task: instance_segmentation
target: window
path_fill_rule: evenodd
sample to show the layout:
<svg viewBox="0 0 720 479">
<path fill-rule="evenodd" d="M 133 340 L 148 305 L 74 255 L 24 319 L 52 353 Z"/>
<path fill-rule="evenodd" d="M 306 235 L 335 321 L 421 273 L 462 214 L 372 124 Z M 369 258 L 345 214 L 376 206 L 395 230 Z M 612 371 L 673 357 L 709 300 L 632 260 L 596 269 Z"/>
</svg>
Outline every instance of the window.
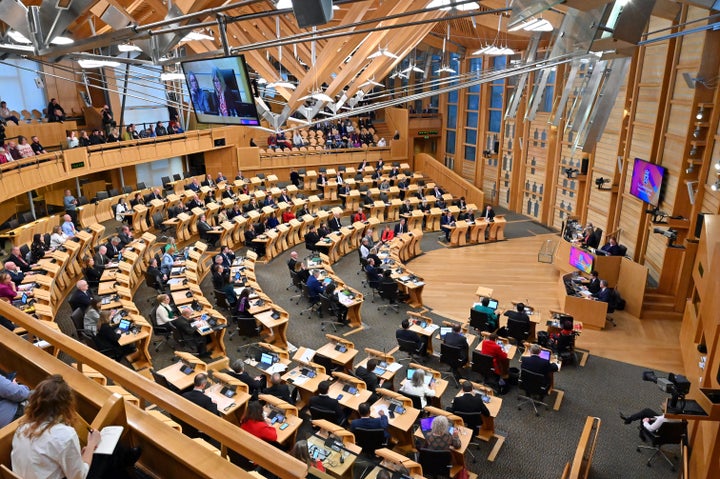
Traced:
<svg viewBox="0 0 720 479">
<path fill-rule="evenodd" d="M 476 157 L 476 148 L 473 146 L 467 146 L 466 144 L 465 149 L 465 160 L 471 161 L 475 161 Z"/>
<path fill-rule="evenodd" d="M 40 65 L 36 62 L 24 59 L 8 59 L 3 60 L 0 64 L 0 99 L 7 102 L 7 107 L 12 111 L 20 111 L 24 109 L 30 111 L 34 109 L 41 111 L 47 106 L 45 95 L 44 88 L 38 87 L 35 82 L 41 77 L 35 72 L 41 70 Z M 57 100 L 62 106 L 62 98 Z"/>
<path fill-rule="evenodd" d="M 455 153 L 455 148 L 456 132 L 454 131 L 448 130 L 447 134 L 446 149 L 446 153 L 451 154 L 451 155 Z"/>
<path fill-rule="evenodd" d="M 457 127 L 457 105 L 448 105 L 448 117 L 447 128 L 452 129 L 456 129 Z"/>
<path fill-rule="evenodd" d="M 466 115 L 466 126 L 470 128 L 477 128 L 478 124 L 478 118 L 479 116 L 477 112 L 474 112 L 468 111 Z"/>
</svg>

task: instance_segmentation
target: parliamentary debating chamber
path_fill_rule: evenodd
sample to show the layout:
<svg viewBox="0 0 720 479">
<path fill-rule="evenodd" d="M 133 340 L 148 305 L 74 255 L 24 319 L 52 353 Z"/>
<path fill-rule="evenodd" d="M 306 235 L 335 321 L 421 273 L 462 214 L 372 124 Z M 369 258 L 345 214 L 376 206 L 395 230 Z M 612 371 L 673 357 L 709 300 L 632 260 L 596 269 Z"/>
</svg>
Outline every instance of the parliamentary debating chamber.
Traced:
<svg viewBox="0 0 720 479">
<path fill-rule="evenodd" d="M 659 478 L 720 478 L 720 1 L 714 0 L 147 0 L 0 1 L 0 260 L 0 420 L 0 470 L 0 479 L 22 477 L 19 454 L 11 454 L 37 386 L 50 375 L 61 374 L 77 400 L 74 426 L 81 446 L 92 443 L 93 430 L 122 425 L 118 447 L 138 453 L 128 468 L 109 477 L 164 478 Z M 22 398 L 7 391 L 25 385 Z"/>
</svg>

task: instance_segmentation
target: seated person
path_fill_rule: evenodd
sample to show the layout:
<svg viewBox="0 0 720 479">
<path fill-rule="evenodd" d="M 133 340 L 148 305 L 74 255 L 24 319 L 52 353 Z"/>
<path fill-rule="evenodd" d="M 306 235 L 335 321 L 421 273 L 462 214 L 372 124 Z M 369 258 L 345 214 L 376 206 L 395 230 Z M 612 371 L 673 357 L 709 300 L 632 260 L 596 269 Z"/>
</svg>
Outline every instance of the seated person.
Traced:
<svg viewBox="0 0 720 479">
<path fill-rule="evenodd" d="M 380 268 L 375 266 L 375 261 L 373 257 L 369 257 L 366 264 L 365 269 L 368 281 L 376 284 L 379 290 L 382 280 L 383 270 Z"/>
<path fill-rule="evenodd" d="M 622 255 L 622 251 L 615 238 L 615 237 L 608 237 L 608 242 L 600 249 L 605 252 L 610 256 L 618 256 Z"/>
<path fill-rule="evenodd" d="M 269 419 L 265 418 L 263 414 L 263 405 L 258 401 L 249 401 L 247 408 L 246 413 L 242 421 L 240 428 L 259 438 L 269 442 L 277 441 L 277 431 L 270 423 Z"/>
<path fill-rule="evenodd" d="M 309 271 L 305 267 L 302 261 L 298 261 L 298 253 L 295 251 L 291 251 L 290 258 L 287 263 L 289 270 L 297 274 L 300 281 L 306 283 L 308 279 L 309 275 Z"/>
<path fill-rule="evenodd" d="M 135 352 L 136 348 L 134 344 L 128 344 L 123 346 L 119 344 L 120 333 L 116 329 L 111 323 L 110 311 L 101 311 L 99 317 L 97 324 L 97 333 L 95 337 L 95 341 L 99 350 L 106 351 L 111 351 L 113 356 L 119 357 L 128 355 Z"/>
<path fill-rule="evenodd" d="M 248 222 L 244 236 L 244 241 L 245 245 L 254 250 L 258 257 L 262 257 L 265 256 L 265 243 L 258 241 L 253 241 L 258 237 L 252 224 Z"/>
<path fill-rule="evenodd" d="M 285 223 L 289 223 L 291 220 L 296 218 L 294 212 L 293 214 L 292 209 L 291 207 L 287 207 L 285 211 L 282 215 L 282 222 Z"/>
<path fill-rule="evenodd" d="M 457 323 L 452 325 L 452 331 L 444 335 L 444 343 L 450 346 L 457 347 L 460 349 L 460 354 L 461 364 L 464 365 L 468 363 L 468 353 L 469 347 L 466 336 L 462 333 L 462 329 L 460 324 Z"/>
<path fill-rule="evenodd" d="M 462 391 L 462 395 L 456 396 L 453 401 L 452 406 L 448 409 L 454 413 L 458 412 L 463 413 L 475 413 L 480 412 L 483 416 L 490 417 L 491 415 L 482 398 L 482 395 L 475 392 L 473 388 L 473 384 L 469 381 L 464 381 L 461 387 Z"/>
<path fill-rule="evenodd" d="M 374 393 L 378 387 L 382 387 L 384 380 L 378 377 L 374 372 L 378 365 L 378 360 L 374 358 L 370 358 L 364 367 L 360 365 L 355 371 L 355 376 L 362 380 L 365 383 L 368 390 Z"/>
<path fill-rule="evenodd" d="M 507 354 L 497 342 L 498 338 L 498 334 L 492 333 L 486 339 L 481 342 L 481 353 L 493 357 L 493 367 L 497 375 L 500 376 L 500 384 L 502 387 L 505 383 L 504 378 L 508 377 L 509 362 Z"/>
<path fill-rule="evenodd" d="M 289 387 L 282 379 L 280 373 L 273 373 L 270 380 L 271 381 L 271 385 L 263 391 L 264 394 L 268 394 L 276 397 L 282 400 L 291 404 L 294 404 L 293 396 L 291 395 Z"/>
<path fill-rule="evenodd" d="M 257 395 L 263 391 L 266 387 L 266 378 L 264 375 L 260 375 L 253 377 L 248 373 L 246 372 L 244 363 L 242 359 L 236 359 L 231 366 L 232 370 L 228 372 L 228 374 L 245 383 L 248 387 L 249 392 L 254 399 L 257 399 Z"/>
<path fill-rule="evenodd" d="M 383 409 L 378 412 L 379 418 L 374 418 L 370 416 L 371 409 L 369 403 L 361 403 L 358 408 L 359 418 L 352 421 L 349 430 L 354 433 L 358 428 L 367 429 L 382 429 L 384 432 L 386 442 L 390 437 L 388 427 L 388 419 Z"/>
<path fill-rule="evenodd" d="M 27 400 L 30 394 L 30 390 L 27 386 L 19 384 L 14 380 L 10 380 L 4 375 L 0 374 L 0 428 L 4 427 L 23 415 L 24 411 L 23 403 Z"/>
<path fill-rule="evenodd" d="M 336 424 L 341 425 L 345 420 L 345 413 L 343 408 L 337 399 L 328 395 L 328 391 L 331 383 L 325 380 L 318 383 L 317 395 L 310 398 L 308 402 L 308 408 L 315 408 L 334 412 L 337 418 Z"/>
<path fill-rule="evenodd" d="M 626 425 L 638 420 L 642 420 L 642 427 L 640 430 L 640 437 L 643 441 L 647 441 L 647 432 L 653 433 L 657 431 L 667 420 L 664 414 L 659 414 L 651 409 L 645 408 L 638 412 L 627 416 L 620 411 L 620 416 Z"/>
<path fill-rule="evenodd" d="M 427 339 L 425 339 L 415 332 L 410 330 L 410 322 L 408 319 L 404 319 L 401 323 L 401 328 L 396 331 L 396 339 L 402 339 L 402 340 L 415 343 L 417 347 L 416 351 L 423 356 L 427 356 Z"/>
<path fill-rule="evenodd" d="M 335 291 L 337 287 L 336 283 L 333 281 L 328 284 L 325 288 L 324 294 L 329 300 L 333 304 L 336 311 L 336 316 L 339 323 L 345 324 L 349 324 L 347 317 L 348 312 L 348 308 L 344 305 L 343 305 Z"/>
<path fill-rule="evenodd" d="M 505 311 L 504 315 L 516 321 L 519 321 L 527 324 L 531 323 L 529 317 L 525 311 L 525 307 L 524 303 L 516 303 L 516 311 L 510 310 Z"/>
<path fill-rule="evenodd" d="M 400 218 L 399 223 L 395 226 L 394 231 L 394 235 L 397 236 L 401 234 L 409 232 L 408 231 L 408 227 L 407 227 L 405 218 Z"/>
<path fill-rule="evenodd" d="M 480 303 L 473 306 L 473 309 L 479 312 L 484 313 L 487 317 L 488 329 L 492 331 L 496 330 L 498 325 L 498 316 L 496 312 L 491 308 L 489 306 L 490 299 L 486 297 L 483 297 Z"/>
<path fill-rule="evenodd" d="M 196 352 L 200 358 L 210 357 L 211 353 L 207 349 L 207 339 L 198 332 L 192 325 L 192 319 L 191 317 L 193 312 L 191 308 L 186 308 L 182 310 L 182 312 L 173 322 L 173 323 L 181 333 L 185 341 L 196 348 Z"/>
<path fill-rule="evenodd" d="M 381 242 L 386 243 L 390 241 L 394 238 L 395 234 L 389 223 L 386 223 L 383 230 L 381 237 Z"/>
<path fill-rule="evenodd" d="M 417 444 L 418 448 L 436 450 L 450 450 L 450 448 L 458 449 L 461 445 L 458 428 L 456 427 L 452 436 L 449 432 L 449 422 L 447 416 L 439 415 L 434 418 L 429 432 L 423 432 L 424 438 Z"/>
<path fill-rule="evenodd" d="M 593 270 L 591 273 L 591 277 L 590 281 L 587 286 L 587 291 L 594 295 L 600 291 L 600 285 L 599 274 L 597 271 Z"/>
<path fill-rule="evenodd" d="M 318 280 L 319 274 L 319 270 L 313 270 L 309 276 L 306 285 L 308 289 L 308 296 L 310 301 L 314 303 L 319 300 L 319 296 L 324 292 L 325 286 Z"/>
<path fill-rule="evenodd" d="M 211 386 L 206 373 L 199 373 L 194 377 L 193 384 L 193 390 L 181 394 L 184 398 L 197 405 L 216 415 L 220 415 L 216 404 L 210 397 L 205 394 L 205 390 Z"/>
<path fill-rule="evenodd" d="M 305 245 L 308 250 L 313 251 L 318 250 L 316 244 L 320 239 L 320 235 L 318 234 L 314 225 L 309 226 L 304 238 Z"/>
<path fill-rule="evenodd" d="M 545 382 L 546 386 L 550 384 L 550 378 L 552 373 L 558 371 L 558 367 L 557 364 L 553 363 L 546 359 L 540 357 L 541 347 L 537 344 L 533 344 L 530 348 L 530 356 L 521 358 L 521 368 L 541 375 L 545 377 Z"/>
<path fill-rule="evenodd" d="M 352 222 L 363 222 L 367 220 L 367 217 L 362 207 L 359 207 L 357 211 L 352 217 Z"/>
<path fill-rule="evenodd" d="M 170 296 L 167 294 L 159 294 L 156 299 L 158 303 L 156 310 L 155 319 L 157 326 L 162 326 L 170 322 L 174 321 L 175 317 L 175 312 L 173 308 L 170 303 Z"/>
<path fill-rule="evenodd" d="M 441 230 L 445 231 L 445 240 L 449 242 L 450 241 L 451 227 L 455 225 L 455 219 L 452 214 L 448 209 L 441 217 L 440 224 Z M 437 202 L 436 205 L 437 207 Z"/>
<path fill-rule="evenodd" d="M 612 295 L 613 291 L 608 286 L 608 282 L 603 279 L 599 281 L 600 288 L 597 293 L 592 295 L 599 301 L 610 303 L 612 300 Z"/>
<path fill-rule="evenodd" d="M 427 407 L 427 397 L 435 397 L 436 394 L 434 389 L 428 386 L 425 382 L 425 370 L 417 368 L 414 372 L 410 380 L 403 383 L 399 391 L 399 392 L 403 393 L 403 392 L 420 398 L 421 408 Z"/>
</svg>

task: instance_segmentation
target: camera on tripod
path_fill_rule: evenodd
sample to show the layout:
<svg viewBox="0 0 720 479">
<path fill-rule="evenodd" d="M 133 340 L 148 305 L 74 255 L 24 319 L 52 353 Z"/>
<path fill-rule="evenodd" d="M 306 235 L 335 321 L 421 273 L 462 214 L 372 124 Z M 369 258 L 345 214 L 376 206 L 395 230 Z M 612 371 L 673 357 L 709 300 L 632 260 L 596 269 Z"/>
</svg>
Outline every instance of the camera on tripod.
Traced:
<svg viewBox="0 0 720 479">
<path fill-rule="evenodd" d="M 657 384 L 660 389 L 664 392 L 671 394 L 671 399 L 669 406 L 675 410 L 678 406 L 678 402 L 682 400 L 681 409 L 684 408 L 685 400 L 685 396 L 689 393 L 691 383 L 685 376 L 672 373 L 669 374 L 667 378 L 658 378 L 653 371 L 645 371 L 643 374 L 643 380 L 652 382 Z"/>
</svg>

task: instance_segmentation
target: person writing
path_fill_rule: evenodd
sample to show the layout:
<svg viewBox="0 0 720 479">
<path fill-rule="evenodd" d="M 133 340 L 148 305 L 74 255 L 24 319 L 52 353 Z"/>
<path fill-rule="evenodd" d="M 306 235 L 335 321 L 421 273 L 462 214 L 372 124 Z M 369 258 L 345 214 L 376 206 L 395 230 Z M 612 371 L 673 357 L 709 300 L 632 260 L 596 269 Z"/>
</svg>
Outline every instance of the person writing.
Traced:
<svg viewBox="0 0 720 479">
<path fill-rule="evenodd" d="M 358 408 L 358 411 L 360 418 L 353 420 L 350 426 L 350 431 L 354 433 L 358 428 L 367 429 L 382 429 L 384 432 L 385 438 L 387 441 L 390 437 L 388 430 L 388 419 L 383 408 L 378 411 L 379 417 L 375 418 L 371 417 L 371 409 L 369 403 L 361 403 Z"/>
<path fill-rule="evenodd" d="M 56 374 L 40 382 L 30 396 L 22 418 L 12 440 L 11 462 L 13 473 L 25 479 L 98 479 L 105 478 L 110 470 L 120 470 L 135 463 L 141 454 L 139 447 L 128 450 L 118 445 L 112 455 L 93 455 L 102 437 L 99 430 L 89 430 L 86 447 L 81 448 L 78 436 L 74 426 L 78 417 L 75 397 L 70 387 L 61 375 Z"/>
</svg>

